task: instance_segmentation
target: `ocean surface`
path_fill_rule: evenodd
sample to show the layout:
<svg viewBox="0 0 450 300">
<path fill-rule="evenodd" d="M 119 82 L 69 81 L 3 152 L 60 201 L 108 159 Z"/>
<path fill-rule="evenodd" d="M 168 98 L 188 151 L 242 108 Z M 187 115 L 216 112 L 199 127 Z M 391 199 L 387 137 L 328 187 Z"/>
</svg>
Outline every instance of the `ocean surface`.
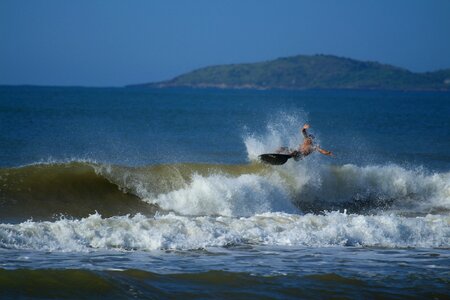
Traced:
<svg viewBox="0 0 450 300">
<path fill-rule="evenodd" d="M 280 91 L 167 89 L 16 87 L 2 86 L 0 90 L 0 299 L 87 299 L 140 298 L 157 299 L 299 299 L 450 299 L 450 93 L 355 91 Z M 305 122 L 309 123 L 319 145 L 335 154 L 332 158 L 315 153 L 300 161 L 290 160 L 283 166 L 271 166 L 260 163 L 257 156 L 283 146 L 294 148 L 302 141 L 300 129 Z"/>
</svg>

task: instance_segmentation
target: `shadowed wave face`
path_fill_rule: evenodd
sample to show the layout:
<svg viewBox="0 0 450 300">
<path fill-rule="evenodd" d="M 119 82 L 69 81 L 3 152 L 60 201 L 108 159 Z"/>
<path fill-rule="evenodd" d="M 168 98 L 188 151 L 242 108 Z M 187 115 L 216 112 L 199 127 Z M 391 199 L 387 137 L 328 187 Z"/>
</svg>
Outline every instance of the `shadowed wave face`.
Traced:
<svg viewBox="0 0 450 300">
<path fill-rule="evenodd" d="M 62 215 L 76 218 L 86 216 L 93 213 L 98 212 L 107 217 L 116 215 L 140 212 L 145 213 L 150 213 L 154 211 L 152 207 L 142 202 L 138 197 L 119 188 L 119 186 L 111 182 L 106 178 L 96 173 L 91 165 L 83 163 L 70 163 L 68 164 L 33 165 L 23 167 L 0 170 L 0 182 L 3 187 L 0 192 L 0 218 L 8 222 L 21 222 L 29 219 L 40 220 L 50 220 L 58 218 Z"/>
</svg>

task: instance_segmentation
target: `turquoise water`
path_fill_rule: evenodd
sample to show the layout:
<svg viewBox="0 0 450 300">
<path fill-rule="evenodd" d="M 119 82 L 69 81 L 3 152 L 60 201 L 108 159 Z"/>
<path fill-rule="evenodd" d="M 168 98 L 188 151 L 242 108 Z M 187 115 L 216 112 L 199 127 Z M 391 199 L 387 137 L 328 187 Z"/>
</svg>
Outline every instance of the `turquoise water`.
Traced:
<svg viewBox="0 0 450 300">
<path fill-rule="evenodd" d="M 331 298 L 448 298 L 450 283 L 450 94 L 359 91 L 270 91 L 170 90 L 21 87 L 0 87 L 0 273 L 0 297 L 83 298 L 137 297 L 144 298 Z M 301 140 L 299 129 L 305 122 L 310 123 L 318 144 L 337 155 L 332 158 L 315 153 L 304 160 L 275 167 L 259 164 L 257 156 L 281 146 L 296 147 Z"/>
</svg>

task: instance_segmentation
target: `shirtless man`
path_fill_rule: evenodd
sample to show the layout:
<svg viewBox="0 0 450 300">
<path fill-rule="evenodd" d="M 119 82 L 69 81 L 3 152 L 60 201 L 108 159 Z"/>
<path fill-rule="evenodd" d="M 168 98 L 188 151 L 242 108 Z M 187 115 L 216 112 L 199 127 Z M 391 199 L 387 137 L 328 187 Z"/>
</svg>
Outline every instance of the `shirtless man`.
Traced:
<svg viewBox="0 0 450 300">
<path fill-rule="evenodd" d="M 316 150 L 322 154 L 325 155 L 329 156 L 333 156 L 333 152 L 325 150 L 320 148 L 318 145 L 314 145 L 313 141 L 314 137 L 313 135 L 307 133 L 307 129 L 309 129 L 311 125 L 307 124 L 304 124 L 301 130 L 302 134 L 304 138 L 303 143 L 299 146 L 298 150 L 291 151 L 286 147 L 282 147 L 277 150 L 277 153 L 280 153 L 289 154 L 296 160 L 300 159 L 309 155 L 314 151 Z"/>
</svg>

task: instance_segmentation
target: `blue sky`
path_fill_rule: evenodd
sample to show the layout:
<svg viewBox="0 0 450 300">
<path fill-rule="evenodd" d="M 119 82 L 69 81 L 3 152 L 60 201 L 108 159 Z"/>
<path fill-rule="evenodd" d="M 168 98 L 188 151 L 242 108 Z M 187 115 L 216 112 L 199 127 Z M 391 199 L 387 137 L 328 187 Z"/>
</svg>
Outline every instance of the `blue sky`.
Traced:
<svg viewBox="0 0 450 300">
<path fill-rule="evenodd" d="M 331 54 L 365 60 L 373 60 L 395 65 L 419 72 L 450 68 L 450 0 L 390 0 L 366 1 L 360 0 L 298 1 L 230 0 L 155 1 L 82 0 L 78 1 L 58 0 L 35 1 L 0 0 L 0 84 L 72 85 L 93 86 L 121 86 L 127 84 L 164 80 L 197 68 L 210 65 L 259 61 L 300 54 Z"/>
</svg>

